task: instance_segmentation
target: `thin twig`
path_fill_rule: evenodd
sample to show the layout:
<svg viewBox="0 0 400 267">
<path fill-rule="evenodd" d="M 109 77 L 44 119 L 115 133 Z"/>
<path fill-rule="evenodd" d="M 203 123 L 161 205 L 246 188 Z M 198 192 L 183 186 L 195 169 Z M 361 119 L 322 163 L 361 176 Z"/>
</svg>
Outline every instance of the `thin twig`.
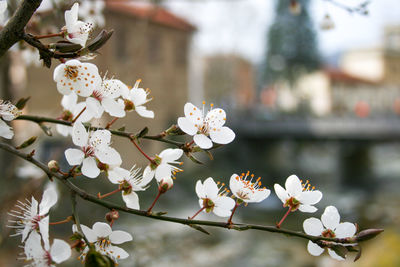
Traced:
<svg viewBox="0 0 400 267">
<path fill-rule="evenodd" d="M 46 165 L 38 161 L 28 154 L 19 151 L 9 144 L 4 143 L 0 143 L 0 148 L 5 150 L 34 164 L 40 168 L 49 176 L 55 177 L 59 181 L 66 186 L 73 192 L 73 196 L 76 194 L 85 200 L 112 210 L 118 210 L 127 213 L 154 219 L 187 225 L 199 225 L 222 228 L 238 230 L 239 231 L 250 230 L 250 229 L 263 231 L 283 234 L 298 237 L 316 242 L 321 240 L 344 244 L 354 243 L 354 240 L 347 238 L 330 238 L 319 236 L 311 236 L 304 233 L 280 228 L 273 226 L 269 226 L 250 224 L 236 224 L 238 223 L 228 224 L 225 222 L 221 222 L 202 220 L 194 220 L 158 215 L 153 213 L 149 214 L 148 211 L 131 209 L 126 207 L 117 205 L 111 202 L 98 199 L 97 197 L 88 193 L 67 180 L 65 180 L 63 176 L 57 173 L 50 171 Z M 75 207 L 73 206 L 75 216 L 77 215 Z M 77 224 L 78 227 L 79 218 Z"/>
</svg>

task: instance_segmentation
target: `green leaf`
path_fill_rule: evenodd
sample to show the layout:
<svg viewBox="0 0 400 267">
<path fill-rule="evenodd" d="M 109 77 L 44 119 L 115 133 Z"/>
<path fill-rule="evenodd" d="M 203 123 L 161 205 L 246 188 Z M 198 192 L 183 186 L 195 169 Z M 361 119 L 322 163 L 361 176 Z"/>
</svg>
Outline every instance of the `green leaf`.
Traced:
<svg viewBox="0 0 400 267">
<path fill-rule="evenodd" d="M 194 229 L 199 231 L 205 234 L 210 235 L 210 233 L 203 228 L 197 225 L 191 224 L 189 224 L 187 225 Z"/>
<path fill-rule="evenodd" d="M 52 136 L 52 134 L 51 129 L 42 123 L 39 123 L 39 125 L 42 130 L 46 135 L 51 136 Z"/>
<path fill-rule="evenodd" d="M 148 127 L 145 127 L 145 129 L 144 127 L 136 137 L 138 139 L 143 137 L 147 134 L 149 130 Z"/>
<path fill-rule="evenodd" d="M 31 97 L 30 96 L 26 98 L 20 98 L 16 104 L 14 105 L 20 110 L 21 110 L 25 107 L 26 103 L 30 100 Z"/>
<path fill-rule="evenodd" d="M 126 128 L 124 124 L 121 128 L 117 129 L 117 131 L 123 132 L 127 129 Z"/>
<path fill-rule="evenodd" d="M 109 31 L 103 30 L 88 44 L 87 49 L 91 52 L 93 52 L 97 50 L 103 46 L 109 39 L 112 35 L 114 31 L 112 30 Z"/>
<path fill-rule="evenodd" d="M 64 41 L 59 41 L 59 42 L 51 44 L 50 46 L 57 51 L 63 53 L 71 53 L 79 51 L 83 47 L 79 44 L 75 44 L 70 42 Z"/>
<path fill-rule="evenodd" d="M 28 147 L 34 143 L 36 141 L 37 137 L 38 136 L 35 136 L 31 137 L 25 141 L 20 145 L 15 148 L 17 149 L 23 149 Z"/>
<path fill-rule="evenodd" d="M 336 254 L 345 259 L 348 252 L 348 251 L 345 246 L 339 245 L 332 245 L 331 248 Z"/>
<path fill-rule="evenodd" d="M 195 163 L 200 164 L 204 164 L 204 163 L 197 159 L 192 155 L 190 155 L 188 156 L 190 160 L 191 160 Z"/>
<path fill-rule="evenodd" d="M 358 259 L 360 259 L 361 258 L 362 250 L 360 246 L 358 248 L 358 252 L 354 260 L 355 263 Z"/>
</svg>

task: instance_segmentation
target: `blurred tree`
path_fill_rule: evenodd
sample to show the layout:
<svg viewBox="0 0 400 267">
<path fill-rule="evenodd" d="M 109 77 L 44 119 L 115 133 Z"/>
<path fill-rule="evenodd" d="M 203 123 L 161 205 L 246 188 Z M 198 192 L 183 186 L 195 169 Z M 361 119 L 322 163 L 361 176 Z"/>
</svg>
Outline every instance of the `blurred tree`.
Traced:
<svg viewBox="0 0 400 267">
<path fill-rule="evenodd" d="M 313 23 L 308 11 L 310 0 L 278 0 L 276 3 L 276 13 L 274 21 L 269 29 L 267 39 L 267 51 L 265 60 L 262 69 L 263 82 L 269 84 L 281 79 L 289 80 L 292 84 L 297 79 L 300 74 L 314 70 L 318 68 L 320 64 L 320 56 L 317 45 L 316 34 L 314 30 Z M 297 8 L 293 8 L 293 3 L 299 4 Z"/>
</svg>

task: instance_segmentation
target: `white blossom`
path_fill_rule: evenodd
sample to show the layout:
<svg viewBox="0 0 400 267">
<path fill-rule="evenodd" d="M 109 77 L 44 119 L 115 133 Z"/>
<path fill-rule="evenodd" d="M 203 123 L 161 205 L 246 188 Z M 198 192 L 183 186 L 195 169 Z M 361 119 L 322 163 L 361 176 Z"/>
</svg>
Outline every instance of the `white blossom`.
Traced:
<svg viewBox="0 0 400 267">
<path fill-rule="evenodd" d="M 160 154 L 156 156 L 152 163 L 145 168 L 143 176 L 146 181 L 150 181 L 154 176 L 159 183 L 163 178 L 170 177 L 174 177 L 177 172 L 184 171 L 172 164 L 177 164 L 181 165 L 183 163 L 177 161 L 183 154 L 183 149 L 175 149 L 169 148 L 164 150 Z"/>
<path fill-rule="evenodd" d="M 119 101 L 117 100 L 125 86 L 127 90 L 127 86 L 119 80 L 115 79 L 110 79 L 108 80 L 104 80 L 99 87 L 94 89 L 91 97 L 86 98 L 86 105 L 88 109 L 92 116 L 96 118 L 100 118 L 105 110 L 108 113 L 112 116 L 121 118 L 125 116 L 124 105 L 123 100 Z"/>
<path fill-rule="evenodd" d="M 115 245 L 118 245 L 132 240 L 132 235 L 124 231 L 116 230 L 118 231 L 112 231 L 111 227 L 108 224 L 100 222 L 96 222 L 91 229 L 85 225 L 81 225 L 83 233 L 89 242 L 94 244 L 96 251 L 100 252 L 100 253 L 109 257 L 116 262 L 120 259 L 126 259 L 129 255 L 125 250 Z M 88 250 L 87 246 L 81 256 L 86 257 Z M 73 226 L 73 231 L 76 232 L 76 225 Z"/>
<path fill-rule="evenodd" d="M 313 205 L 317 204 L 322 198 L 322 193 L 318 190 L 314 190 L 315 188 L 310 185 L 308 179 L 304 184 L 296 175 L 292 175 L 287 178 L 285 184 L 286 190 L 278 184 L 274 185 L 275 192 L 280 200 L 283 202 L 283 206 L 286 207 L 288 206 L 291 207 L 291 211 L 294 211 L 298 209 L 303 212 L 307 212 L 312 213 L 318 210 Z"/>
<path fill-rule="evenodd" d="M 137 80 L 133 88 L 129 89 L 127 86 L 122 92 L 122 96 L 124 100 L 125 104 L 125 109 L 126 111 L 130 111 L 135 110 L 138 114 L 139 115 L 146 118 L 154 118 L 154 112 L 147 109 L 144 105 L 153 99 L 146 97 L 150 94 L 148 89 L 144 90 L 143 88 L 139 88 L 139 83 L 140 85 L 141 79 Z"/>
<path fill-rule="evenodd" d="M 152 177 L 148 176 L 146 181 L 140 173 L 140 168 L 136 168 L 136 170 L 134 165 L 129 172 L 128 170 L 118 167 L 114 168 L 108 171 L 108 179 L 114 184 L 119 184 L 122 191 L 122 197 L 128 208 L 136 209 L 140 209 L 139 198 L 135 191 L 144 191 L 147 187 L 152 178 Z"/>
<path fill-rule="evenodd" d="M 61 104 L 64 109 L 62 114 L 59 118 L 65 121 L 69 121 L 70 122 L 77 116 L 81 113 L 81 114 L 76 121 L 87 122 L 91 120 L 92 116 L 89 111 L 86 110 L 86 103 L 84 102 L 77 103 L 78 97 L 75 93 L 71 93 L 71 94 L 63 96 Z M 61 135 L 66 136 L 72 134 L 72 126 L 63 125 L 61 124 L 57 124 L 56 127 L 57 130 Z"/>
<path fill-rule="evenodd" d="M 84 48 L 89 37 L 89 35 L 93 29 L 93 25 L 91 23 L 87 23 L 78 20 L 79 4 L 80 3 L 75 3 L 70 10 L 65 11 L 65 20 L 66 24 L 64 28 L 66 30 L 66 34 L 65 36 L 67 40 L 73 43 L 80 44 Z"/>
<path fill-rule="evenodd" d="M 230 179 L 230 189 L 233 195 L 239 199 L 247 203 L 256 202 L 260 202 L 267 198 L 270 194 L 270 190 L 269 190 L 262 186 L 260 181 L 261 177 L 258 178 L 253 182 L 254 175 L 252 173 L 249 177 L 249 172 L 245 173 L 247 174 L 242 173 L 241 175 L 233 174 Z"/>
<path fill-rule="evenodd" d="M 219 108 L 213 109 L 211 104 L 211 110 L 206 113 L 205 110 L 205 102 L 203 102 L 203 109 L 201 110 L 191 103 L 185 103 L 184 110 L 185 117 L 178 118 L 178 125 L 182 131 L 189 135 L 194 136 L 193 139 L 197 146 L 203 149 L 208 149 L 213 146 L 212 142 L 220 144 L 227 144 L 233 141 L 235 137 L 235 133 L 228 127 L 224 126 L 226 119 L 226 115 L 225 111 Z"/>
<path fill-rule="evenodd" d="M 74 149 L 70 148 L 65 151 L 65 156 L 68 162 L 72 166 L 82 164 L 82 174 L 90 178 L 96 178 L 100 174 L 100 170 L 97 165 L 96 159 L 102 163 L 106 164 L 117 165 L 121 164 L 122 160 L 118 152 L 109 146 L 111 141 L 111 133 L 107 130 L 99 130 L 92 132 L 87 132 L 85 128 L 81 122 L 75 122 L 72 133 L 72 137 L 73 143 L 82 149 Z"/>
<path fill-rule="evenodd" d="M 45 189 L 40 205 L 33 196 L 29 202 L 28 199 L 26 203 L 19 201 L 16 207 L 21 210 L 12 210 L 8 214 L 16 219 L 8 221 L 16 224 L 8 227 L 17 229 L 15 235 L 22 235 L 22 242 L 26 242 L 25 241 L 31 232 L 39 232 L 46 244 L 46 240 L 48 240 L 49 224 L 49 216 L 47 215 L 51 207 L 54 206 L 57 201 L 58 197 L 55 188 L 51 188 Z"/>
<path fill-rule="evenodd" d="M 28 266 L 48 267 L 52 267 L 60 263 L 65 261 L 70 258 L 71 254 L 71 249 L 68 243 L 62 240 L 58 239 L 54 239 L 52 244 L 50 245 L 48 238 L 44 241 L 45 247 L 43 248 L 41 240 L 41 236 L 36 232 L 32 232 L 28 238 L 24 246 L 24 250 L 26 257 L 26 261 L 31 261 Z"/>
<path fill-rule="evenodd" d="M 201 179 L 197 181 L 195 189 L 197 194 L 199 198 L 199 204 L 201 208 L 204 208 L 204 212 L 208 213 L 212 211 L 218 216 L 223 217 L 229 217 L 235 205 L 235 201 L 231 198 L 226 196 L 227 192 L 226 189 L 222 189 L 224 184 L 218 188 L 218 186 L 213 179 L 214 178 L 209 177 L 202 184 Z"/>
<path fill-rule="evenodd" d="M 53 78 L 57 84 L 57 88 L 60 93 L 64 95 L 68 95 L 74 92 L 78 95 L 83 97 L 87 97 L 91 95 L 94 90 L 100 87 L 102 80 L 98 72 L 97 66 L 91 63 L 82 63 L 78 60 L 74 59 L 66 62 L 57 66 L 54 71 Z"/>
<path fill-rule="evenodd" d="M 332 206 L 327 206 L 325 210 L 321 217 L 321 220 L 316 218 L 309 218 L 305 220 L 303 224 L 303 228 L 306 234 L 313 236 L 320 236 L 332 238 L 345 238 L 354 236 L 356 232 L 356 226 L 353 224 L 348 222 L 340 223 L 340 216 L 336 207 Z M 319 256 L 323 253 L 324 249 L 319 246 L 311 241 L 309 241 L 308 244 L 307 249 L 311 255 L 315 256 Z M 337 260 L 345 260 L 332 250 L 328 248 L 328 252 L 331 257 Z"/>
<path fill-rule="evenodd" d="M 101 27 L 105 26 L 105 21 L 103 13 L 103 8 L 104 10 L 105 5 L 104 1 L 99 0 L 96 0 L 92 1 L 83 1 L 81 6 L 80 7 L 79 12 L 79 16 L 84 19 L 88 22 L 99 27 Z"/>
<path fill-rule="evenodd" d="M 1 116 L 0 123 L 0 136 L 5 138 L 7 139 L 11 139 L 14 135 L 13 129 L 2 120 L 8 121 L 12 121 L 17 117 L 21 115 L 21 111 L 14 105 L 8 101 L 0 100 L 0 118 Z"/>
</svg>

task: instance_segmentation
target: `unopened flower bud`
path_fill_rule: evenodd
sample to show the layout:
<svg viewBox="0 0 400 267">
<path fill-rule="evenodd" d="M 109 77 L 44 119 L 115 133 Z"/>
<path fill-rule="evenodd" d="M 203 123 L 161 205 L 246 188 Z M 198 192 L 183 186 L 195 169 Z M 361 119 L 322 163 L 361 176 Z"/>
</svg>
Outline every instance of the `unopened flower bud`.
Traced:
<svg viewBox="0 0 400 267">
<path fill-rule="evenodd" d="M 105 217 L 107 221 L 111 223 L 112 222 L 118 219 L 119 218 L 119 214 L 118 211 L 114 210 L 113 210 L 109 212 L 107 212 Z"/>
<path fill-rule="evenodd" d="M 54 172 L 58 172 L 60 169 L 59 164 L 56 160 L 52 160 L 48 162 L 48 167 L 50 170 L 50 171 Z"/>
<path fill-rule="evenodd" d="M 356 241 L 358 242 L 365 241 L 371 239 L 375 237 L 384 231 L 383 229 L 368 229 L 360 232 L 356 235 Z"/>
<path fill-rule="evenodd" d="M 320 24 L 320 28 L 323 30 L 330 30 L 334 28 L 335 26 L 335 25 L 329 14 L 326 14 Z"/>
<path fill-rule="evenodd" d="M 171 177 L 168 177 L 164 178 L 160 181 L 159 186 L 159 190 L 163 193 L 164 193 L 173 187 L 173 179 Z"/>
</svg>

